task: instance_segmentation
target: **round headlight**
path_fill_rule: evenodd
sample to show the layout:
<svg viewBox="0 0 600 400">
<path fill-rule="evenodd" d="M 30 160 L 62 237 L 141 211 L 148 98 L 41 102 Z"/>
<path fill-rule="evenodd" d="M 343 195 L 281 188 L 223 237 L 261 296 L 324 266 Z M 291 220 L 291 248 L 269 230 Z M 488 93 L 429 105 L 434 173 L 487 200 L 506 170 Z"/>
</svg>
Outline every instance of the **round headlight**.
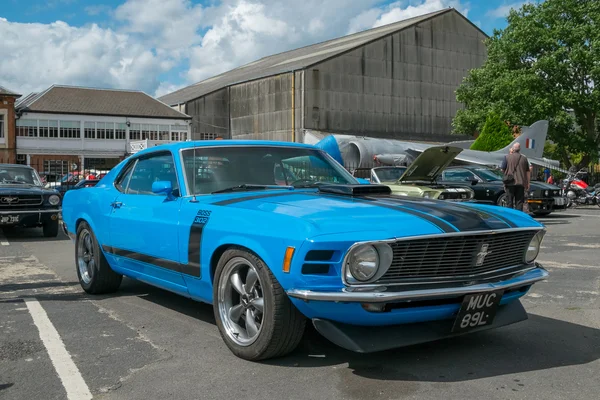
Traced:
<svg viewBox="0 0 600 400">
<path fill-rule="evenodd" d="M 525 258 L 526 263 L 532 263 L 537 257 L 539 253 L 541 245 L 542 240 L 544 235 L 544 231 L 540 231 L 535 234 L 528 246 L 526 253 Z"/>
<path fill-rule="evenodd" d="M 54 206 L 59 204 L 60 202 L 60 197 L 56 195 L 51 195 L 48 199 L 49 203 Z"/>
<path fill-rule="evenodd" d="M 367 281 L 372 278 L 376 274 L 379 264 L 379 255 L 375 247 L 371 245 L 362 245 L 353 250 L 349 258 L 348 265 L 352 277 L 359 281 Z"/>
</svg>

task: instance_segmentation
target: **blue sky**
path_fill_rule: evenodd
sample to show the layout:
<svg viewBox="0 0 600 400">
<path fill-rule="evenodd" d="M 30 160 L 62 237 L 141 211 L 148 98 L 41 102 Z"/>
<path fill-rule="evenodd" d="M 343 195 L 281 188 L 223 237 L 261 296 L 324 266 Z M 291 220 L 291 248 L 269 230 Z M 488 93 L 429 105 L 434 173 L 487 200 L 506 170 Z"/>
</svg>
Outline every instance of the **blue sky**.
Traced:
<svg viewBox="0 0 600 400">
<path fill-rule="evenodd" d="M 53 84 L 62 84 L 139 89 L 158 96 L 249 62 L 264 56 L 448 7 L 455 7 L 488 34 L 492 34 L 494 28 L 505 28 L 508 9 L 524 4 L 519 0 L 327 0 L 280 1 L 276 0 L 30 0 L 0 0 L 0 55 L 0 85 L 23 94 L 44 89 Z"/>
</svg>

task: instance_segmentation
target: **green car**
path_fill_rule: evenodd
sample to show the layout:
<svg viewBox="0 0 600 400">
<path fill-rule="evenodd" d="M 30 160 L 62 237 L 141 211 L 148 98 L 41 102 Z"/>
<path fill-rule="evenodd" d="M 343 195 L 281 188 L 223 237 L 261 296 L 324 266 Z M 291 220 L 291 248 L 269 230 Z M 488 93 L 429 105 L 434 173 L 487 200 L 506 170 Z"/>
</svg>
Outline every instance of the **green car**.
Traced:
<svg viewBox="0 0 600 400">
<path fill-rule="evenodd" d="M 419 155 L 409 167 L 397 166 L 388 166 L 371 168 L 371 182 L 388 185 L 394 194 L 443 200 L 458 201 L 471 201 L 474 197 L 474 191 L 466 187 L 442 185 L 435 183 L 443 170 L 449 165 L 462 150 L 461 148 L 445 146 L 430 147 Z"/>
</svg>

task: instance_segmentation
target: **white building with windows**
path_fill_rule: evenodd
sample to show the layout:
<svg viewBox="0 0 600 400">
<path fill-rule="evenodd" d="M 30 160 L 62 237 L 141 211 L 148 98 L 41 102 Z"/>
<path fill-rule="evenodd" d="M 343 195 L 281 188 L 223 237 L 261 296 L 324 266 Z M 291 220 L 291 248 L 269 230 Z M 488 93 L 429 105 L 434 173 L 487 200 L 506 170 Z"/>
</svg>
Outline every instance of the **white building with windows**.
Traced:
<svg viewBox="0 0 600 400">
<path fill-rule="evenodd" d="M 81 171 L 85 169 L 110 169 L 128 155 L 147 147 L 174 141 L 185 141 L 190 139 L 191 117 L 176 110 L 140 91 L 89 88 L 55 85 L 43 92 L 31 94 L 22 98 L 15 104 L 16 112 L 16 140 L 17 162 L 31 165 L 40 172 L 63 175 L 74 170 Z"/>
</svg>

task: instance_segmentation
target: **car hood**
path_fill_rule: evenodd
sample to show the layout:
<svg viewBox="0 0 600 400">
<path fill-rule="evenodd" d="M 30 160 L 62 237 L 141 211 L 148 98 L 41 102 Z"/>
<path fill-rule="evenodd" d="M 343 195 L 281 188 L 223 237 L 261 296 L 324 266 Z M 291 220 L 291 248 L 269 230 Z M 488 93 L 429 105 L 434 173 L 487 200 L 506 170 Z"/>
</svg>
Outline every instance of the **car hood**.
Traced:
<svg viewBox="0 0 600 400">
<path fill-rule="evenodd" d="M 274 213 L 298 218 L 310 224 L 314 229 L 314 235 L 370 231 L 385 231 L 389 238 L 425 234 L 434 234 L 444 232 L 462 232 L 505 229 L 519 226 L 541 227 L 541 225 L 525 214 L 502 208 L 471 204 L 467 205 L 460 205 L 450 202 L 408 197 L 388 195 L 356 196 L 296 190 L 255 194 L 247 193 L 216 202 L 217 205 Z"/>
<path fill-rule="evenodd" d="M 557 190 L 561 189 L 556 185 L 550 184 L 543 182 L 537 181 L 534 181 L 530 182 L 530 188 L 534 190 L 538 189 L 549 190 Z"/>
<path fill-rule="evenodd" d="M 407 169 L 401 177 L 398 182 L 413 182 L 418 181 L 433 182 L 439 177 L 444 169 L 462 152 L 462 148 L 447 146 L 435 146 L 427 149 L 415 159 L 415 160 Z"/>
<path fill-rule="evenodd" d="M 46 189 L 38 186 L 31 186 L 16 184 L 18 185 L 0 185 L 0 196 L 5 195 L 30 195 L 35 194 L 33 195 L 55 194 L 56 191 L 50 189 Z"/>
</svg>

